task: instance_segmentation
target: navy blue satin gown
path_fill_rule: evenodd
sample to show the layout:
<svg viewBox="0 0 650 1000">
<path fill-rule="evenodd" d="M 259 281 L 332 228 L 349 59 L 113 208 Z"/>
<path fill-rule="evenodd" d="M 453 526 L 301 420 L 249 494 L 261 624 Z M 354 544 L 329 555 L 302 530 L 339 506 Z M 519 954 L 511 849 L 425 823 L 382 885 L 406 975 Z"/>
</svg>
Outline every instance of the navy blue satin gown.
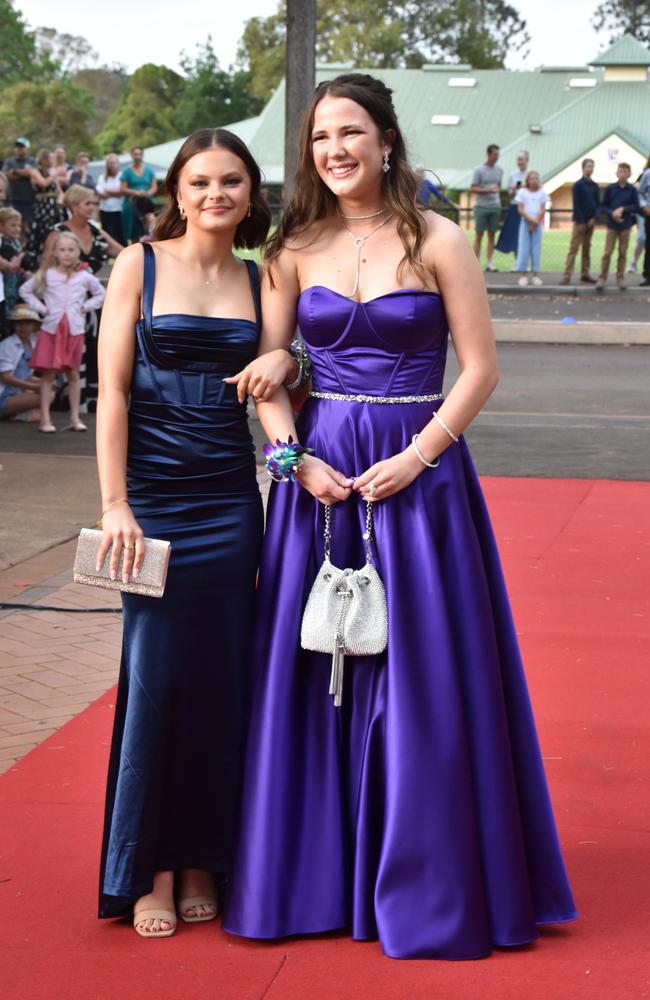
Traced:
<svg viewBox="0 0 650 1000">
<path fill-rule="evenodd" d="M 263 514 L 246 406 L 238 402 L 234 388 L 222 381 L 255 357 L 260 327 L 259 280 L 255 263 L 247 262 L 257 321 L 170 314 L 151 316 L 156 273 L 153 248 L 144 244 L 143 319 L 136 324 L 136 349 L 130 400 L 127 480 L 129 503 L 146 536 L 171 540 L 172 552 L 166 590 L 162 600 L 123 594 L 124 639 L 114 731 L 110 758 L 101 866 L 99 915 L 105 917 L 127 914 L 137 898 L 151 891 L 156 870 L 201 868 L 221 878 L 229 872 L 240 781 L 240 765 L 256 575 L 263 527 Z"/>
</svg>

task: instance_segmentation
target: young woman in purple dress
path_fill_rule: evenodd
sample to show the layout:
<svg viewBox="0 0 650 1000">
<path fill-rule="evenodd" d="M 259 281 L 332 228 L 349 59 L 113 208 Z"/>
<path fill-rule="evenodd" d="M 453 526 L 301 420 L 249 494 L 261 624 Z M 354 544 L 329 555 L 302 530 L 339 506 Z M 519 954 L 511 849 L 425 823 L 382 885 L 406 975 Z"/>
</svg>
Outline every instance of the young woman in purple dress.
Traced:
<svg viewBox="0 0 650 1000">
<path fill-rule="evenodd" d="M 238 853 L 223 927 L 234 934 L 267 939 L 349 927 L 354 939 L 378 939 L 391 957 L 469 959 L 488 955 L 493 947 L 519 945 L 537 938 L 539 924 L 574 920 L 576 913 L 560 850 L 513 624 L 488 514 L 463 434 L 497 385 L 495 348 L 483 276 L 462 231 L 448 220 L 416 206 L 416 184 L 388 88 L 370 76 L 351 73 L 319 86 L 304 119 L 294 195 L 267 253 L 261 353 L 286 349 L 297 319 L 313 365 L 311 394 L 295 425 L 287 391 L 272 388 L 287 355 L 270 353 L 235 376 L 241 396 L 251 391 L 270 440 L 296 438 L 314 454 L 294 455 L 295 481 L 272 486 L 259 581 L 254 658 L 255 679 Z M 332 506 L 332 562 L 339 567 L 363 566 L 366 501 L 373 502 L 375 562 L 387 591 L 388 643 L 383 654 L 347 658 L 341 708 L 328 695 L 332 655 L 304 650 L 300 644 L 302 614 L 324 553 L 324 504 Z M 442 390 L 449 331 L 461 373 L 445 399 Z"/>
</svg>

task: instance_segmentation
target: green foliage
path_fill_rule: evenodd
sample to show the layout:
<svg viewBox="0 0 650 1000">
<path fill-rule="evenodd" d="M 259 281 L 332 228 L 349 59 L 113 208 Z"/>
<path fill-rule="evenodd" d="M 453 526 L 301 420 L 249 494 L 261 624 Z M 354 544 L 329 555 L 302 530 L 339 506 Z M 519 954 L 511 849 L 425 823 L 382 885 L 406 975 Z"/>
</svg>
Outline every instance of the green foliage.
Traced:
<svg viewBox="0 0 650 1000">
<path fill-rule="evenodd" d="M 4 86 L 27 78 L 31 78 L 33 66 L 36 59 L 36 47 L 33 35 L 28 29 L 21 14 L 15 10 L 11 0 L 0 0 L 0 86 Z"/>
<path fill-rule="evenodd" d="M 591 23 L 596 31 L 607 29 L 610 33 L 609 42 L 613 43 L 625 34 L 631 35 L 643 44 L 650 45 L 650 0 L 605 0 L 596 9 Z"/>
<path fill-rule="evenodd" d="M 24 134 L 31 140 L 34 152 L 37 147 L 64 144 L 71 155 L 82 149 L 92 152 L 94 145 L 87 123 L 93 112 L 93 99 L 88 93 L 65 79 L 52 82 L 20 82 L 7 87 L 0 92 L 0 145 L 4 151 L 12 147 L 17 134 Z"/>
<path fill-rule="evenodd" d="M 201 128 L 219 126 L 251 117 L 259 113 L 263 106 L 262 100 L 253 96 L 250 91 L 251 75 L 249 71 L 235 70 L 228 72 L 222 69 L 213 48 L 212 40 L 209 35 L 205 43 L 196 47 L 196 53 L 193 58 L 183 52 L 180 61 L 185 79 L 174 117 L 177 128 L 177 135 L 187 135 Z"/>
<path fill-rule="evenodd" d="M 238 63 L 242 69 L 250 73 L 251 81 L 251 93 L 265 103 L 284 75 L 285 67 L 286 2 L 279 0 L 277 13 L 266 17 L 253 17 L 246 22 L 243 34 L 239 44 L 237 56 Z"/>
<path fill-rule="evenodd" d="M 469 64 L 478 69 L 503 68 L 508 53 L 527 49 L 530 38 L 526 30 L 526 23 L 513 6 L 503 0 L 453 0 L 449 4 L 442 0 L 422 0 L 405 6 L 413 8 L 407 16 L 407 24 L 411 29 L 409 33 L 427 61 L 442 61 L 451 60 Z"/>
<path fill-rule="evenodd" d="M 96 68 L 79 69 L 71 78 L 73 83 L 90 94 L 94 100 L 94 110 L 88 125 L 92 134 L 97 135 L 104 127 L 110 117 L 116 109 L 125 91 L 127 82 L 127 75 L 124 68 L 117 66 L 113 67 L 101 66 Z"/>
<path fill-rule="evenodd" d="M 320 61 L 350 63 L 357 68 L 383 68 L 418 67 L 427 62 L 440 61 L 467 62 L 478 68 L 503 67 L 507 53 L 525 48 L 529 41 L 525 22 L 514 7 L 504 0 L 369 0 L 320 0 L 317 17 L 317 56 Z M 277 13 L 265 18 L 258 17 L 247 20 L 238 51 L 238 64 L 252 73 L 251 86 L 255 95 L 267 100 L 285 73 L 285 28 L 286 6 L 284 0 L 279 0 Z"/>
<path fill-rule="evenodd" d="M 134 145 L 150 146 L 178 137 L 178 127 L 176 123 L 176 107 L 183 94 L 183 77 L 168 68 L 148 63 L 138 68 L 130 78 L 120 103 L 108 120 L 97 140 L 100 151 L 104 153 L 125 151 Z"/>
</svg>

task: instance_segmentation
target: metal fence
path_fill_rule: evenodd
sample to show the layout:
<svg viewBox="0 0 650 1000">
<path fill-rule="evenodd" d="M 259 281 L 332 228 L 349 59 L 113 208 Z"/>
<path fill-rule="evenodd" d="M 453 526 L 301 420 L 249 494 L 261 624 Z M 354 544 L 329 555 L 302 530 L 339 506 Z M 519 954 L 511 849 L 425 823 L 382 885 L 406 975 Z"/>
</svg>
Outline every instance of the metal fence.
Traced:
<svg viewBox="0 0 650 1000">
<path fill-rule="evenodd" d="M 550 208 L 545 215 L 544 228 L 542 240 L 541 267 L 542 272 L 561 274 L 564 270 L 572 232 L 572 209 L 556 209 Z M 645 229 L 642 223 L 633 227 L 627 254 L 626 269 L 638 260 L 638 272 L 643 268 L 643 250 L 645 243 Z M 453 220 L 467 232 L 468 239 L 473 243 L 475 233 L 473 212 L 471 208 L 452 209 L 447 207 L 440 207 L 439 213 Z M 591 273 L 597 275 L 604 250 L 606 228 L 602 218 L 598 218 L 591 244 Z M 495 249 L 493 264 L 500 271 L 515 271 L 515 253 L 502 253 Z M 484 267 L 486 262 L 487 236 L 483 235 L 480 259 Z M 502 208 L 501 225 L 503 225 L 508 209 Z M 609 270 L 615 270 L 615 260 L 613 256 Z M 579 257 L 575 264 L 575 268 L 579 268 Z"/>
</svg>

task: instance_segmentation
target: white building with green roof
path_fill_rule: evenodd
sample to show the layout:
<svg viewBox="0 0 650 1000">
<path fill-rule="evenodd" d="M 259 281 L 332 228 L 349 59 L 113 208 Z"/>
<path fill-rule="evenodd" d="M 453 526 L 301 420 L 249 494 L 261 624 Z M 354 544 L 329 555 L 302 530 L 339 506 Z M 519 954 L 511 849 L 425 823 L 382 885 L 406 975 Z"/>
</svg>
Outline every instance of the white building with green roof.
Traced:
<svg viewBox="0 0 650 1000">
<path fill-rule="evenodd" d="M 470 204 L 469 188 L 474 167 L 484 160 L 487 143 L 496 142 L 501 146 L 501 161 L 506 176 L 514 168 L 517 150 L 528 149 L 531 168 L 538 169 L 555 208 L 571 207 L 570 185 L 581 175 L 581 160 L 588 156 L 596 161 L 595 180 L 602 185 L 615 181 L 617 162 L 630 162 L 634 178 L 642 169 L 650 153 L 650 52 L 632 37 L 624 36 L 587 66 L 544 66 L 534 71 L 476 70 L 467 65 L 428 64 L 419 69 L 359 69 L 383 80 L 393 91 L 393 100 L 405 134 L 412 163 L 420 163 L 436 174 L 447 188 L 461 192 L 461 202 Z M 284 112 L 284 85 L 282 81 L 259 117 L 247 141 L 263 171 L 268 185 L 283 184 Z M 354 69 L 348 65 L 318 65 L 317 83 Z"/>
</svg>

